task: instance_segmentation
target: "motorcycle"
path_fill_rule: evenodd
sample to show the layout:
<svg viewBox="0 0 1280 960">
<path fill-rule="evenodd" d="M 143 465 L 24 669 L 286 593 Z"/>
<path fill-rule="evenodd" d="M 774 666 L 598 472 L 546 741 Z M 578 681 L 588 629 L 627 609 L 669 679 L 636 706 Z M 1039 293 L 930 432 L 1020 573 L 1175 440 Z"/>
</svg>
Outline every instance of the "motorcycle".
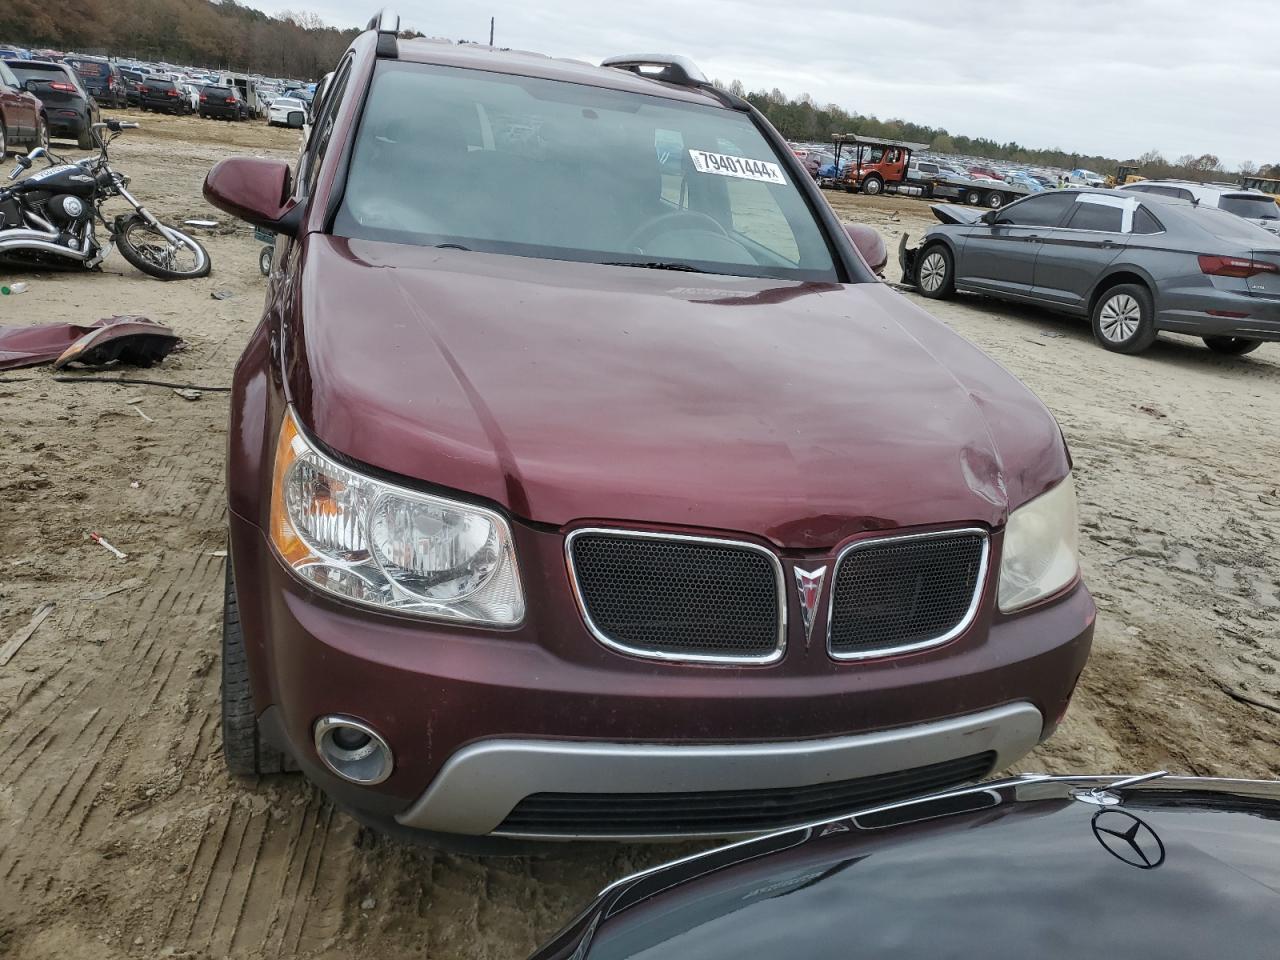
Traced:
<svg viewBox="0 0 1280 960">
<path fill-rule="evenodd" d="M 115 245 L 131 266 L 162 281 L 208 276 L 211 264 L 207 250 L 195 239 L 155 218 L 127 189 L 131 179 L 111 168 L 107 148 L 123 131 L 140 125 L 113 119 L 93 124 L 93 134 L 100 147 L 100 155 L 73 162 L 61 158 L 42 146 L 19 158 L 8 180 L 14 181 L 42 157 L 49 166 L 8 187 L 0 187 L 0 259 L 19 261 L 29 265 L 97 268 Z M 108 221 L 102 210 L 103 203 L 118 196 L 133 206 L 135 213 L 118 215 Z M 95 220 L 104 226 L 109 239 L 103 245 L 95 231 Z"/>
</svg>

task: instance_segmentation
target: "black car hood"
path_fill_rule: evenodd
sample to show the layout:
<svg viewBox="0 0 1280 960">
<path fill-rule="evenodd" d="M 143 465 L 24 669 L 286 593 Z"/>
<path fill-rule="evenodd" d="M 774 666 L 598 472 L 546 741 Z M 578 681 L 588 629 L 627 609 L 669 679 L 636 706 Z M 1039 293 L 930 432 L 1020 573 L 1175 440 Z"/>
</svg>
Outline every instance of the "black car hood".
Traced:
<svg viewBox="0 0 1280 960">
<path fill-rule="evenodd" d="M 803 960 L 863 958 L 1076 958 L 1102 952 L 1114 957 L 1231 958 L 1275 957 L 1280 938 L 1280 788 L 1250 784 L 1241 793 L 1188 779 L 1156 789 L 1128 789 L 1121 807 L 1101 807 L 1076 798 L 1064 782 L 1011 782 L 781 834 L 688 859 L 617 885 L 539 958 L 567 957 L 572 938 L 591 933 L 591 960 L 770 957 Z"/>
</svg>

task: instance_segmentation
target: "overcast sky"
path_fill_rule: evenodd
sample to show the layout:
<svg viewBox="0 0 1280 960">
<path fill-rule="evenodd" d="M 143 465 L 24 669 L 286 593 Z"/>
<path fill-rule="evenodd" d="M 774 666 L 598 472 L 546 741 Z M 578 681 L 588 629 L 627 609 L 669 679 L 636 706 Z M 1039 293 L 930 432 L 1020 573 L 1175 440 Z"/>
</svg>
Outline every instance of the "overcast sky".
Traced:
<svg viewBox="0 0 1280 960">
<path fill-rule="evenodd" d="M 594 61 L 619 53 L 682 53 L 692 58 L 710 78 L 741 80 L 748 89 L 774 88 L 884 119 L 899 117 L 965 135 L 1128 158 L 1154 148 L 1172 159 L 1184 153 L 1218 155 L 1226 165 L 1280 163 L 1280 4 L 1273 0 L 1238 0 L 1216 5 L 1197 0 L 1073 0 L 1056 4 L 1046 0 L 816 0 L 801 4 L 764 0 L 649 0 L 623 3 L 580 0 L 461 2 L 457 0 L 406 0 L 396 6 L 404 25 L 433 36 L 487 41 L 488 17 L 496 16 L 496 45 Z M 378 3 L 356 16 L 351 0 L 309 0 L 307 8 L 335 26 L 363 26 Z M 302 6 L 297 0 L 245 0 L 273 13 Z"/>
</svg>

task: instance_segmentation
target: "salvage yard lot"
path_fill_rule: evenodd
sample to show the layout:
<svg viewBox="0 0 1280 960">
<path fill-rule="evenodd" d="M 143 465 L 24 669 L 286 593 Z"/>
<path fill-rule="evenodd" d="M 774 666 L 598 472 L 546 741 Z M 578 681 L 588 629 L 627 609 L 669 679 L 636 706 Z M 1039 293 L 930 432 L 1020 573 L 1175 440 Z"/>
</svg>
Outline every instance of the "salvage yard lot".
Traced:
<svg viewBox="0 0 1280 960">
<path fill-rule="evenodd" d="M 131 957 L 520 957 L 549 935 L 602 884 L 687 848 L 617 845 L 558 849 L 552 858 L 479 861 L 410 847 L 363 832 L 299 777 L 237 783 L 225 773 L 219 753 L 218 654 L 223 577 L 226 394 L 207 391 L 194 402 L 157 387 L 64 383 L 37 369 L 0 375 L 0 495 L 0 643 L 22 630 L 43 602 L 57 606 L 0 674 L 0 956 L 29 960 Z M 1094 653 L 1065 724 L 1020 770 L 1123 772 L 1160 768 L 1204 775 L 1280 777 L 1280 476 L 1280 343 L 1239 359 L 1213 355 L 1197 341 L 1165 338 L 1141 358 L 1110 354 L 1092 343 L 1087 323 L 969 298 L 938 304 L 909 295 L 1026 381 L 1058 416 L 1074 455 L 1082 512 L 1082 564 L 1100 609 Z M 144 278 L 113 254 L 100 274 L 1 275 L 31 282 L 26 295 L 0 298 L 0 324 L 90 320 L 116 313 L 140 314 L 173 326 L 188 345 L 143 377 L 222 386 L 261 311 L 264 288 L 251 229 L 212 212 L 200 198 L 200 183 L 210 164 L 237 151 L 293 159 L 297 134 L 264 126 L 148 116 L 112 149 L 137 194 L 163 219 L 217 218 L 221 225 L 208 238 L 214 273 L 208 279 L 168 285 Z M 904 230 L 917 238 L 932 221 L 925 202 L 829 193 L 840 215 L 880 228 L 892 251 Z M 95 530 L 130 555 L 123 563 L 86 537 Z"/>
</svg>

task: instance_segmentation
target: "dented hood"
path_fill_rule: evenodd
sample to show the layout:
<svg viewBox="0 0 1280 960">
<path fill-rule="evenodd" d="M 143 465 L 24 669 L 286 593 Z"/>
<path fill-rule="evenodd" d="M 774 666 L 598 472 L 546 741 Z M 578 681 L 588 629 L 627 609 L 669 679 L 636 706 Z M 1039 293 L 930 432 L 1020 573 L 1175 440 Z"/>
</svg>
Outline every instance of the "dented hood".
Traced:
<svg viewBox="0 0 1280 960">
<path fill-rule="evenodd" d="M 301 294 L 302 317 L 285 349 L 291 397 L 308 429 L 335 451 L 387 471 L 493 501 L 521 518 L 557 526 L 588 519 L 744 532 L 796 549 L 824 549 L 861 530 L 965 522 L 999 525 L 1010 506 L 1042 491 L 1066 474 L 1066 460 L 1057 426 L 1042 405 L 1004 370 L 883 284 L 803 284 L 541 260 L 314 236 L 307 236 Z"/>
<path fill-rule="evenodd" d="M 937 204 L 930 207 L 936 218 L 940 223 L 966 225 L 976 223 L 989 211 L 985 209 L 974 206 L 955 204 Z"/>
</svg>

